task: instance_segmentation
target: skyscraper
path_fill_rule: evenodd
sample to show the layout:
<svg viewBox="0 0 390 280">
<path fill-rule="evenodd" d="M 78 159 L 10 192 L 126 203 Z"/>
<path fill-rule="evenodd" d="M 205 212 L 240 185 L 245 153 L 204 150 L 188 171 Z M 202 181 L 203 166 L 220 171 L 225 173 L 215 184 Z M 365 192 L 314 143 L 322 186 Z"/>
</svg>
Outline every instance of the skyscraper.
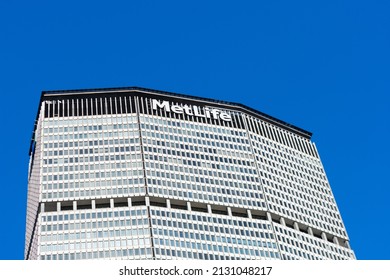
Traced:
<svg viewBox="0 0 390 280">
<path fill-rule="evenodd" d="M 311 133 L 241 104 L 220 101 L 135 87 L 126 88 L 54 91 L 42 92 L 30 149 L 25 254 L 25 259 L 211 259 L 355 259 L 354 254 L 349 245 L 349 240 L 315 145 L 311 140 Z"/>
</svg>

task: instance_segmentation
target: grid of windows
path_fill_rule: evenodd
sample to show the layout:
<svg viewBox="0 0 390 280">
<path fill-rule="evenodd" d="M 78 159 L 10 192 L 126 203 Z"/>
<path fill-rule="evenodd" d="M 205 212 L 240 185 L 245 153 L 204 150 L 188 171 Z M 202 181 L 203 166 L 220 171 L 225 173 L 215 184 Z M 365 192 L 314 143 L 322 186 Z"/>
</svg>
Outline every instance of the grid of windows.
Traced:
<svg viewBox="0 0 390 280">
<path fill-rule="evenodd" d="M 258 163 L 265 193 L 270 210 L 277 214 L 332 234 L 345 238 L 346 234 L 339 213 L 328 184 L 321 163 L 319 159 L 303 153 L 295 151 L 290 148 L 261 136 L 251 134 L 251 138 Z"/>
<path fill-rule="evenodd" d="M 177 258 L 182 259 L 190 258 L 212 260 L 257 259 L 279 259 L 279 254 L 270 222 L 215 214 L 211 215 L 207 213 L 200 213 L 174 209 L 164 209 L 155 207 L 151 207 L 151 214 L 154 242 L 156 254 L 156 259 L 173 259 Z"/>
<path fill-rule="evenodd" d="M 183 122 L 173 121 L 167 118 L 142 116 L 140 120 L 144 147 L 146 171 L 149 193 L 154 195 L 177 199 L 239 207 L 259 209 L 265 209 L 265 203 L 252 153 L 245 131 L 237 129 L 189 122 Z"/>
<path fill-rule="evenodd" d="M 86 199 L 104 197 L 145 195 L 143 168 L 141 157 L 139 133 L 136 116 L 119 115 L 107 117 L 99 116 L 79 118 L 69 117 L 63 120 L 53 119 L 48 119 L 43 122 L 43 136 L 42 189 L 41 193 L 42 201 L 56 201 L 78 199 L 82 198 Z"/>
<path fill-rule="evenodd" d="M 40 259 L 53 260 L 94 259 L 98 258 L 109 259 L 152 259 L 150 232 L 148 216 L 146 206 L 143 207 L 132 207 L 131 210 L 123 208 L 70 211 L 63 211 L 59 213 L 42 213 L 40 216 Z"/>
<path fill-rule="evenodd" d="M 348 237 L 315 146 L 310 140 L 310 133 L 242 105 L 140 89 L 83 92 L 43 93 L 30 152 L 29 181 L 25 255 L 27 259 L 59 260 L 82 259 L 203 259 L 207 260 L 248 259 L 351 259 L 356 258 L 349 246 Z M 152 98 L 160 101 L 158 108 L 152 108 Z M 223 119 L 217 117 L 222 111 L 227 117 Z"/>
<path fill-rule="evenodd" d="M 298 231 L 282 225 L 275 225 L 275 229 L 278 242 L 282 255 L 282 259 L 286 260 L 303 259 L 315 260 L 328 259 L 341 260 L 354 258 L 354 256 L 349 249 L 336 245 L 335 244 Z"/>
</svg>

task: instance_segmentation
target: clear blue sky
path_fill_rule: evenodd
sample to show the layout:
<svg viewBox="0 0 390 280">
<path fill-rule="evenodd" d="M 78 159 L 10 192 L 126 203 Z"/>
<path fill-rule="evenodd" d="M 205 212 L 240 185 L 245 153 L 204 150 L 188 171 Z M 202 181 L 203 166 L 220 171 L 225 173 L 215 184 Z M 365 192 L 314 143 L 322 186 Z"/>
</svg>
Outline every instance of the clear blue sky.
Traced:
<svg viewBox="0 0 390 280">
<path fill-rule="evenodd" d="M 1 143 L 1 202 L 0 259 L 23 259 L 27 185 L 28 149 L 41 90 L 137 86 L 242 103 L 310 131 L 318 148 L 355 252 L 359 259 L 390 259 L 389 231 L 390 161 L 390 1 L 336 0 L 316 1 L 115 1 L 0 1 L 0 80 L 2 132 Z"/>
</svg>

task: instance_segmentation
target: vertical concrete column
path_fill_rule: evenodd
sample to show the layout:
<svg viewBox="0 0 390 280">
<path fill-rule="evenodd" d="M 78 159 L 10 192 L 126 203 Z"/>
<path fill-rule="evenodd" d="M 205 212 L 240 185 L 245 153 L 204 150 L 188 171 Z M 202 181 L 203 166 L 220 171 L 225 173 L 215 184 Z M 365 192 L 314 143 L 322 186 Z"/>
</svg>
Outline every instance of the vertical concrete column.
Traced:
<svg viewBox="0 0 390 280">
<path fill-rule="evenodd" d="M 92 209 L 96 209 L 96 202 L 97 201 L 93 200 L 91 202 L 92 205 Z"/>
<path fill-rule="evenodd" d="M 110 199 L 110 208 L 114 208 L 114 199 Z"/>
<path fill-rule="evenodd" d="M 171 206 L 170 199 L 166 199 L 166 204 L 168 209 L 171 209 Z"/>
<path fill-rule="evenodd" d="M 313 232 L 311 227 L 308 227 L 308 234 L 312 236 L 314 236 Z"/>
<path fill-rule="evenodd" d="M 132 199 L 130 197 L 127 199 L 128 203 L 128 207 L 131 207 L 132 205 Z"/>
<path fill-rule="evenodd" d="M 344 243 L 347 248 L 350 249 L 351 249 L 350 245 L 348 240 L 347 239 Z"/>
<path fill-rule="evenodd" d="M 322 239 L 326 241 L 327 241 L 327 237 L 325 232 L 322 232 L 321 235 Z"/>
<path fill-rule="evenodd" d="M 77 210 L 77 201 L 73 201 L 73 210 Z"/>
<path fill-rule="evenodd" d="M 252 217 L 251 210 L 247 209 L 247 214 L 248 218 L 252 219 Z"/>
<path fill-rule="evenodd" d="M 57 202 L 57 211 L 61 211 L 61 202 Z"/>
<path fill-rule="evenodd" d="M 211 205 L 208 204 L 207 206 L 207 210 L 209 214 L 212 214 L 212 210 Z"/>
<path fill-rule="evenodd" d="M 191 211 L 191 203 L 189 202 L 187 202 L 187 210 L 190 211 Z"/>
<path fill-rule="evenodd" d="M 284 226 L 286 226 L 285 219 L 282 217 L 280 217 L 280 224 Z"/>
<path fill-rule="evenodd" d="M 41 203 L 40 210 L 41 212 L 45 212 L 45 203 Z"/>
<path fill-rule="evenodd" d="M 335 235 L 333 238 L 333 242 L 338 245 L 339 245 L 339 242 L 337 237 Z"/>
<path fill-rule="evenodd" d="M 150 206 L 150 199 L 147 195 L 145 198 L 145 204 L 146 206 Z"/>
<path fill-rule="evenodd" d="M 299 231 L 299 226 L 297 222 L 295 222 L 293 223 L 294 229 Z"/>
<path fill-rule="evenodd" d="M 269 212 L 265 213 L 267 214 L 267 220 L 271 222 L 272 222 L 272 217 L 270 213 Z"/>
<path fill-rule="evenodd" d="M 227 207 L 227 211 L 229 216 L 232 216 L 232 212 L 231 207 Z"/>
</svg>

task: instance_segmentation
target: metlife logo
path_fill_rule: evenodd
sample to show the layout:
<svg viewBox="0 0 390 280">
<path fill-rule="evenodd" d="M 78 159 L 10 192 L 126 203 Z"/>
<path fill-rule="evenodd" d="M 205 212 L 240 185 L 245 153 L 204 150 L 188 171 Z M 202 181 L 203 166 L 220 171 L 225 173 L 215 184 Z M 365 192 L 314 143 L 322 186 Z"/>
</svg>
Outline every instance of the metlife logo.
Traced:
<svg viewBox="0 0 390 280">
<path fill-rule="evenodd" d="M 233 119 L 230 114 L 224 111 L 218 109 L 205 107 L 201 108 L 195 105 L 180 105 L 170 104 L 169 101 L 159 101 L 155 99 L 152 99 L 152 109 L 157 110 L 158 108 L 163 109 L 167 112 L 172 112 L 178 114 L 183 114 L 217 120 L 219 119 L 225 121 L 229 122 Z"/>
</svg>

